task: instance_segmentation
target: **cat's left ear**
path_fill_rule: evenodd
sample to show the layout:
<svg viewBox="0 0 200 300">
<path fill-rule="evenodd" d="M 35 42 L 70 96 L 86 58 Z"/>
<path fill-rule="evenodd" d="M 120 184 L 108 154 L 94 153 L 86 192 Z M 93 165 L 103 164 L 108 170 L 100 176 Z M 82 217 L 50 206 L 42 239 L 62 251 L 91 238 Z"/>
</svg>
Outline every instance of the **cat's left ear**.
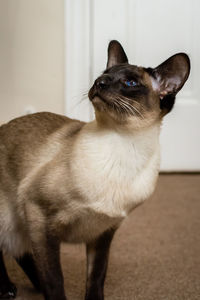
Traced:
<svg viewBox="0 0 200 300">
<path fill-rule="evenodd" d="M 128 63 L 128 59 L 125 52 L 123 48 L 119 42 L 115 40 L 113 40 L 109 43 L 108 50 L 108 55 L 107 68 L 109 68 L 115 65 L 123 63 Z"/>
<path fill-rule="evenodd" d="M 159 95 L 160 99 L 162 99 L 167 96 L 172 94 L 174 97 L 183 86 L 188 78 L 190 71 L 190 60 L 187 54 L 183 53 L 179 53 L 172 56 L 164 62 L 157 67 L 153 69 L 149 69 L 152 76 L 152 84 L 153 88 Z"/>
</svg>

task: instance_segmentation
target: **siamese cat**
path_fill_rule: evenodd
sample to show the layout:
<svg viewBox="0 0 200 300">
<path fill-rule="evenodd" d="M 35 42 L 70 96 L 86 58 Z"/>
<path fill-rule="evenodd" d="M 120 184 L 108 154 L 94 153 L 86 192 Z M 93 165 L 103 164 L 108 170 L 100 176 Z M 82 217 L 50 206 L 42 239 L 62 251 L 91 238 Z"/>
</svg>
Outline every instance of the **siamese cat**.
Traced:
<svg viewBox="0 0 200 300">
<path fill-rule="evenodd" d="M 176 94 L 183 86 L 189 76 L 190 64 L 188 56 L 183 53 L 176 54 L 155 68 L 144 68 L 129 64 L 127 57 L 120 43 L 114 40 L 109 43 L 107 68 L 100 77 L 96 79 L 88 94 L 95 111 L 95 120 L 86 123 L 55 114 L 44 112 L 17 118 L 0 127 L 0 298 L 15 298 L 17 289 L 9 279 L 3 260 L 3 251 L 13 256 L 32 282 L 36 289 L 42 292 L 46 300 L 66 300 L 60 260 L 60 242 L 77 243 L 85 243 L 87 255 L 87 278 L 85 300 L 104 300 L 103 290 L 111 241 L 117 229 L 130 212 L 149 197 L 154 190 L 158 176 L 160 159 L 159 136 L 162 119 L 173 107 Z"/>
</svg>

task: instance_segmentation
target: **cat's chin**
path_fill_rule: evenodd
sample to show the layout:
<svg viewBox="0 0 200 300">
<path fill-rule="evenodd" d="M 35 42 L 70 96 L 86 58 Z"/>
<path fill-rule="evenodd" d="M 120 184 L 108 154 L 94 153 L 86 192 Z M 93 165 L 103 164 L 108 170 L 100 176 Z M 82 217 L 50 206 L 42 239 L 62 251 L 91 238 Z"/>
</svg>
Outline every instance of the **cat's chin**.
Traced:
<svg viewBox="0 0 200 300">
<path fill-rule="evenodd" d="M 102 103 L 103 101 L 103 99 L 101 97 L 97 96 L 96 96 L 92 99 L 92 103 L 95 104 Z"/>
<path fill-rule="evenodd" d="M 91 99 L 93 105 L 96 109 L 100 111 L 104 111 L 106 110 L 107 106 L 106 100 L 98 95 L 99 96 L 95 95 L 92 99 L 92 101 Z"/>
</svg>

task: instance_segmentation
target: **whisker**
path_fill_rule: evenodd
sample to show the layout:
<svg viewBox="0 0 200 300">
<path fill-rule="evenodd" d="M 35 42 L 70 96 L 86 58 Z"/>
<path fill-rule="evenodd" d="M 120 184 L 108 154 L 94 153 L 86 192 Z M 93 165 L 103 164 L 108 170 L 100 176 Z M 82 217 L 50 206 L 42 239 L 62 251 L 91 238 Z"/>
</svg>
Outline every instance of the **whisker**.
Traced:
<svg viewBox="0 0 200 300">
<path fill-rule="evenodd" d="M 80 101 L 77 102 L 77 105 L 80 104 L 88 99 L 88 94 L 86 93 L 84 93 L 81 97 Z"/>
<path fill-rule="evenodd" d="M 133 108 L 130 104 L 126 102 L 122 99 L 119 97 L 117 99 L 118 101 L 124 108 L 127 112 L 128 114 L 132 115 L 133 113 Z"/>
<path fill-rule="evenodd" d="M 144 106 L 140 103 L 139 104 L 136 100 L 132 99 L 131 98 L 131 102 L 134 102 L 136 106 L 140 109 L 144 110 Z M 130 99 L 128 97 L 122 96 L 124 100 L 130 101 Z"/>
<path fill-rule="evenodd" d="M 76 102 L 72 105 L 71 109 L 72 107 L 72 110 L 76 109 L 81 105 L 84 103 L 86 104 L 87 102 L 89 106 L 88 96 L 88 92 L 86 90 L 85 92 L 78 94 L 77 95 L 72 97 L 73 98 L 73 102 Z M 81 100 L 78 100 L 79 99 Z M 77 100 L 79 101 L 76 101 Z"/>
<path fill-rule="evenodd" d="M 133 106 L 129 103 L 125 102 L 125 100 L 130 101 L 130 100 L 129 98 L 122 96 L 124 97 L 118 97 L 118 98 L 122 103 L 123 101 L 124 106 L 125 104 L 127 108 L 128 106 L 130 110 L 135 112 L 137 114 L 142 118 L 144 118 L 143 114 L 134 106 Z M 138 107 L 138 102 L 132 99 L 131 100 L 132 101 L 137 104 Z"/>
<path fill-rule="evenodd" d="M 127 108 L 122 105 L 118 105 L 120 104 L 116 102 L 115 105 L 116 105 L 116 109 L 118 113 L 123 113 L 124 112 L 128 114 L 130 113 L 128 112 Z"/>
<path fill-rule="evenodd" d="M 111 100 L 110 98 L 112 105 L 111 105 L 117 112 L 121 113 L 126 112 L 124 113 L 130 114 L 130 107 L 121 101 L 120 102 L 120 98 L 117 96 L 113 97 L 113 94 L 111 98 Z"/>
<path fill-rule="evenodd" d="M 132 111 L 130 107 L 123 103 L 120 103 L 120 104 L 123 109 L 128 115 L 132 115 L 133 112 Z"/>
</svg>

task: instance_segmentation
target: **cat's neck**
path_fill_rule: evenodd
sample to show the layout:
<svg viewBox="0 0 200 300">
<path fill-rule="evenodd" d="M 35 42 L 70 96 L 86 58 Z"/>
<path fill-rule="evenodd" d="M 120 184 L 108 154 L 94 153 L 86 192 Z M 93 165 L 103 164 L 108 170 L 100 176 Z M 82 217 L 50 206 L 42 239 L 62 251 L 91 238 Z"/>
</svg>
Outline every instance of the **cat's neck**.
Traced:
<svg viewBox="0 0 200 300">
<path fill-rule="evenodd" d="M 83 133 L 87 135 L 98 137 L 104 136 L 108 134 L 109 135 L 113 135 L 121 137 L 125 137 L 131 140 L 136 138 L 140 136 L 144 136 L 142 137 L 145 138 L 145 136 L 151 136 L 153 143 L 153 140 L 157 140 L 159 136 L 161 123 L 159 122 L 153 122 L 155 123 L 149 125 L 142 128 L 138 128 L 133 125 L 129 123 L 117 123 L 111 120 L 101 119 L 102 120 L 96 119 L 84 125 L 82 132 Z"/>
<path fill-rule="evenodd" d="M 95 116 L 96 116 L 95 120 L 87 124 L 86 128 L 91 128 L 97 132 L 111 132 L 116 133 L 120 135 L 124 135 L 137 136 L 138 134 L 150 131 L 154 128 L 156 128 L 160 129 L 161 121 L 160 119 L 156 119 L 152 118 L 152 122 L 150 118 L 146 119 L 147 120 L 143 119 L 141 123 L 137 116 L 137 118 L 131 117 L 124 119 L 117 118 L 113 118 L 106 114 L 95 112 Z M 153 117 L 153 112 L 152 115 Z"/>
<path fill-rule="evenodd" d="M 92 157 L 96 160 L 103 160 L 98 156 L 103 154 L 104 158 L 112 157 L 120 160 L 121 159 L 126 162 L 131 160 L 134 161 L 138 160 L 139 165 L 142 158 L 141 166 L 138 167 L 141 169 L 155 153 L 159 153 L 159 144 L 160 124 L 158 123 L 153 124 L 149 127 L 138 130 L 134 130 L 132 131 L 122 127 L 102 126 L 95 120 L 84 126 L 79 134 L 79 136 L 76 140 L 75 152 L 79 153 L 79 157 L 87 156 Z"/>
</svg>

